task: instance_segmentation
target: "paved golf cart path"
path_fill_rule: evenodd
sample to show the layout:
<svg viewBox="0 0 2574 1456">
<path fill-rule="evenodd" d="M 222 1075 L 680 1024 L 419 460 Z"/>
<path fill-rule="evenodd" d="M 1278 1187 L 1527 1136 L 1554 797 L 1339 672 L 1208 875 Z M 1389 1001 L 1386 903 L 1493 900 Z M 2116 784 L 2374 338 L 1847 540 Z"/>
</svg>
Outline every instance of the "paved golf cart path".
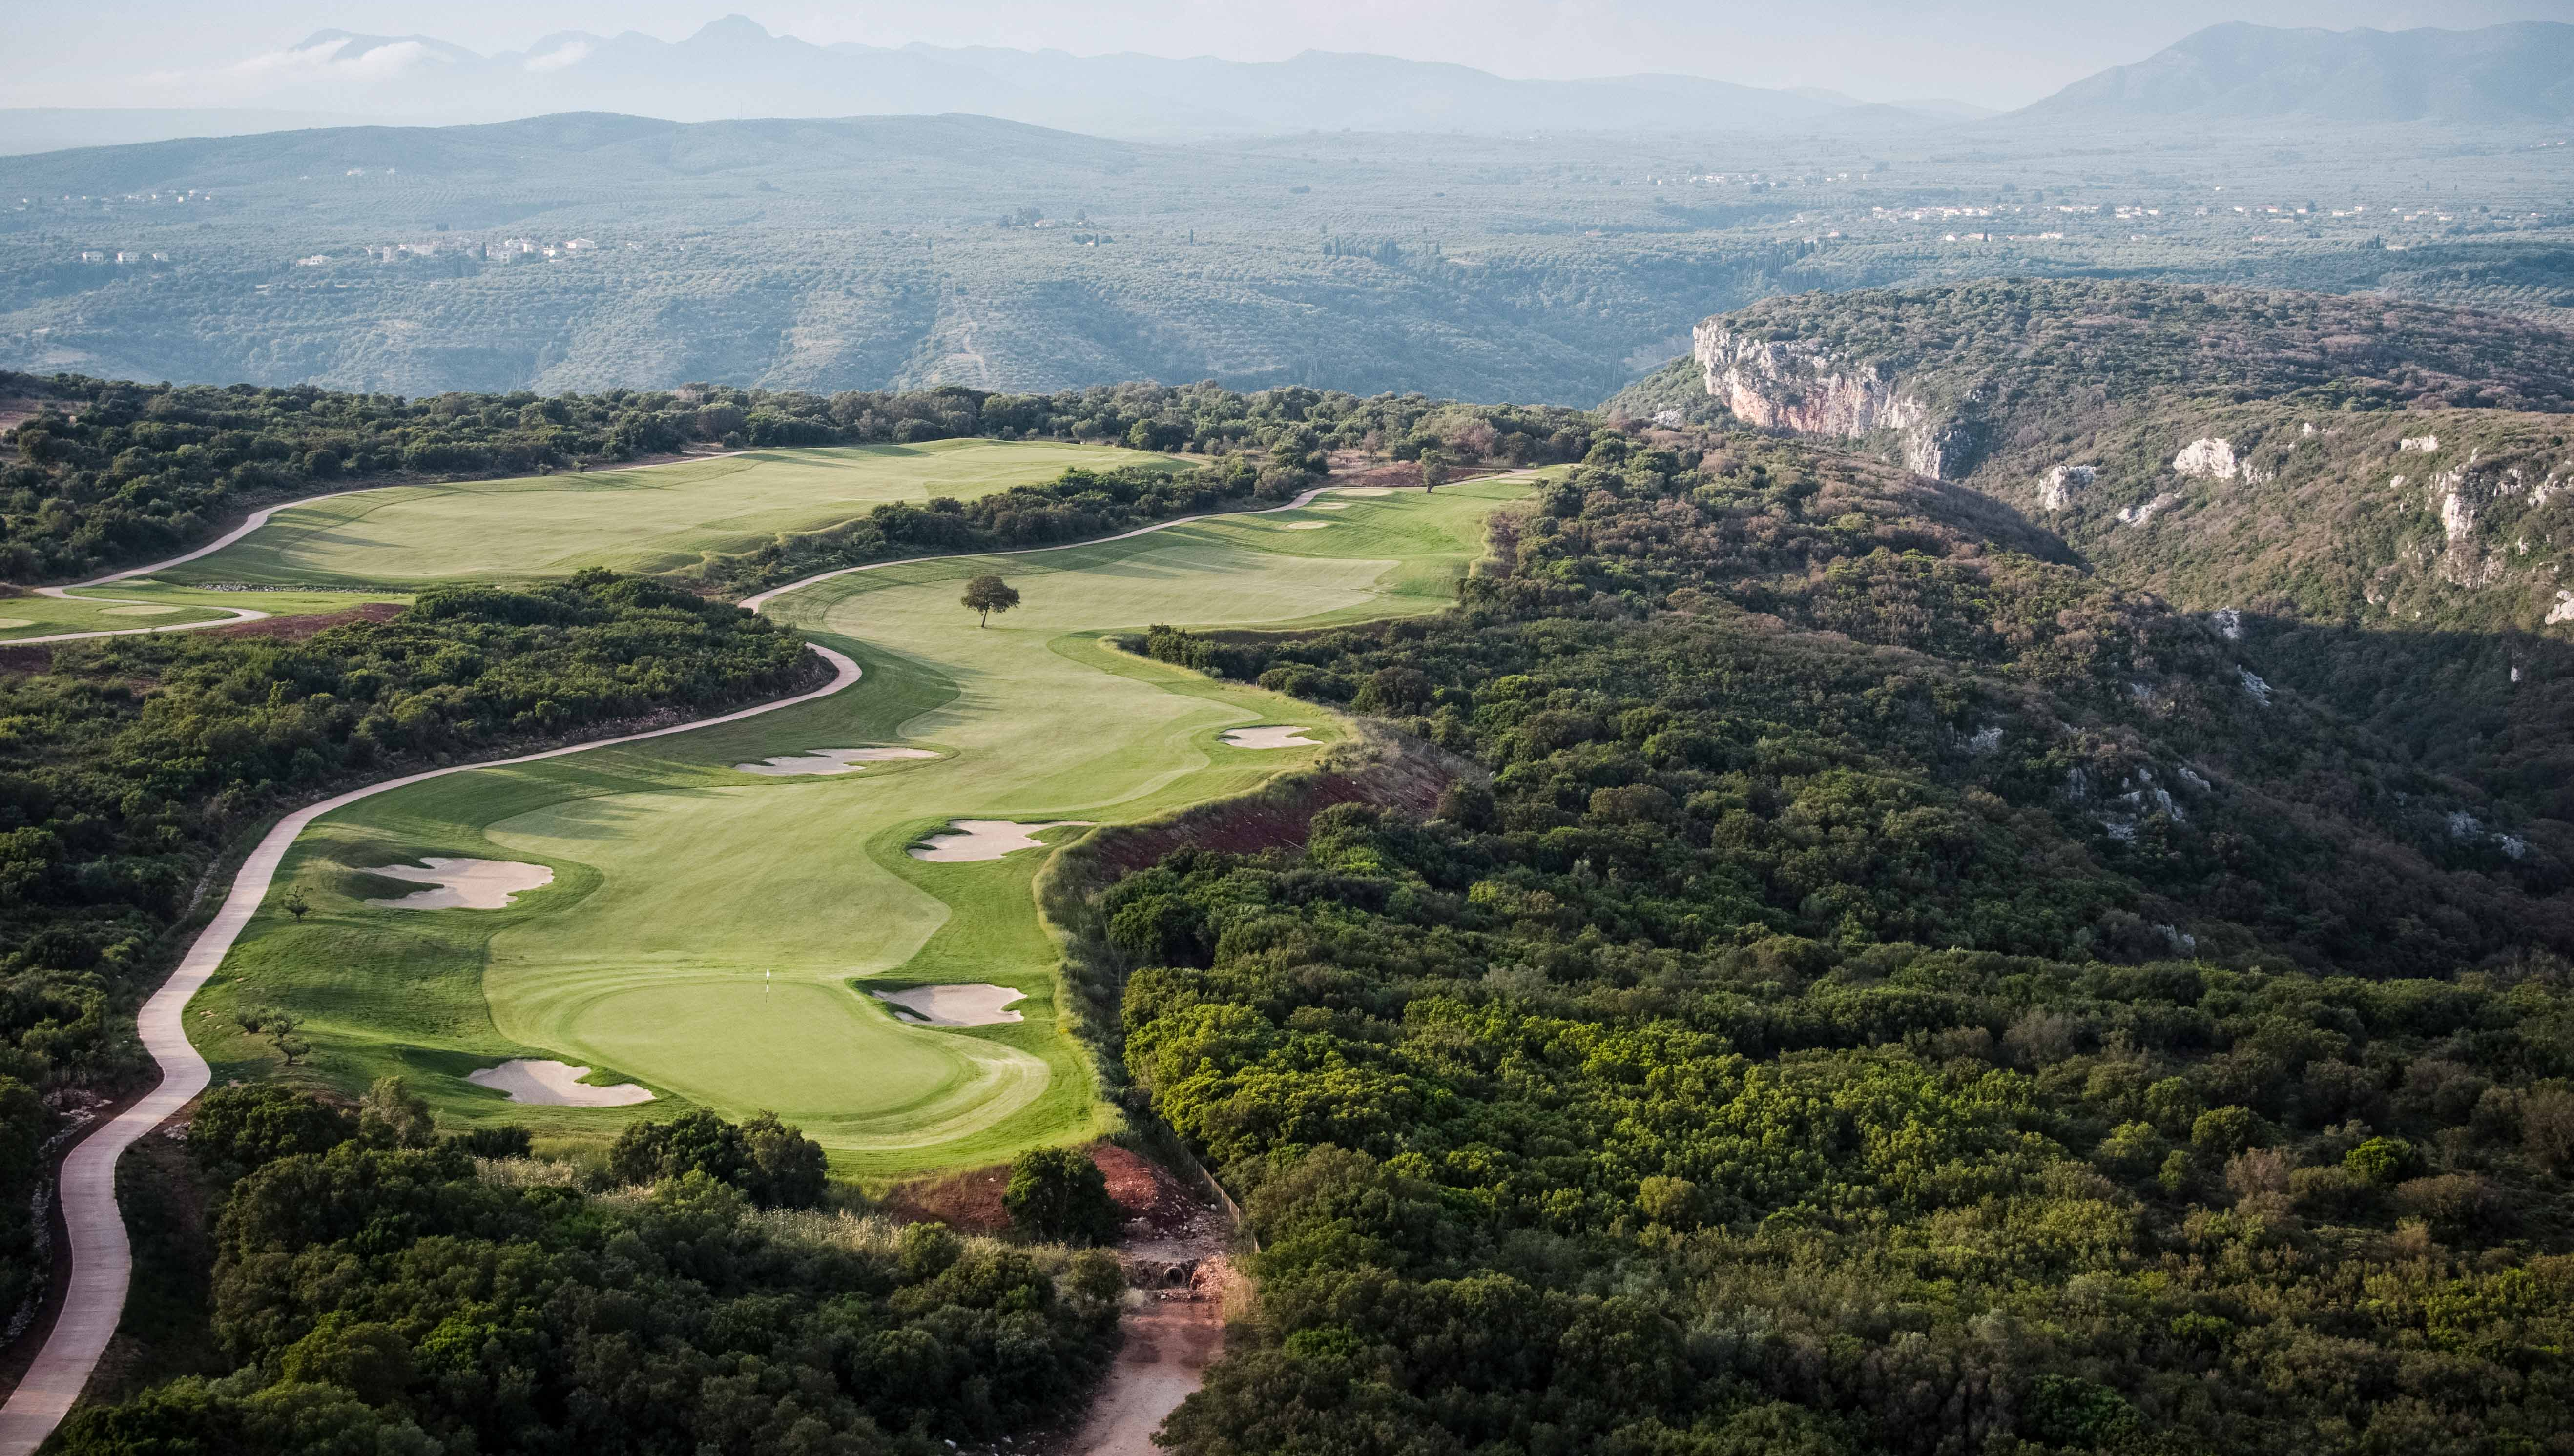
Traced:
<svg viewBox="0 0 2574 1456">
<path fill-rule="evenodd" d="M 220 909 L 171 976 L 144 1006 L 138 1018 L 140 1037 L 161 1071 L 161 1085 L 128 1109 L 83 1137 L 65 1156 L 60 1199 L 69 1236 L 59 1256 L 70 1261 L 69 1289 L 41 1351 L 0 1412 L 0 1456 L 31 1456 L 78 1400 L 119 1324 L 131 1276 L 131 1250 L 114 1190 L 115 1165 L 124 1150 L 205 1091 L 212 1071 L 185 1037 L 183 1009 L 219 966 L 268 893 L 292 842 L 317 818 L 375 795 L 447 775 L 542 761 L 729 723 L 834 695 L 860 680 L 861 669 L 842 653 L 807 643 L 836 669 L 832 682 L 807 693 L 688 723 L 504 759 L 451 766 L 393 778 L 327 799 L 283 818 L 247 857 Z M 1002 551 L 966 551 L 884 561 L 820 572 L 741 600 L 738 604 L 755 612 L 780 596 L 840 576 L 943 559 L 1020 554 L 1094 546 L 1199 522 L 1300 509 L 1337 487 L 1325 484 L 1276 507 L 1178 517 L 1107 537 Z M 181 556 L 80 584 L 97 585 L 152 573 L 216 551 L 263 525 L 273 512 L 329 497 L 315 496 L 267 508 L 213 543 Z M 1536 473 L 1520 470 L 1483 479 Z M 76 633 L 72 638 L 124 634 Z"/>
</svg>

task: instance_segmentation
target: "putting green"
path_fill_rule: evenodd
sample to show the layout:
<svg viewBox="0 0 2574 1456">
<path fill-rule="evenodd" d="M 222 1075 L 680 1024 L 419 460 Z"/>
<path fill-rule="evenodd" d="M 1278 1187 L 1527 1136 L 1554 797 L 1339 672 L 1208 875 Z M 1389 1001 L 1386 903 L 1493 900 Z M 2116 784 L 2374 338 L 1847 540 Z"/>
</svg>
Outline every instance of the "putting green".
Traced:
<svg viewBox="0 0 2574 1456">
<path fill-rule="evenodd" d="M 564 575 L 589 566 L 667 572 L 710 555 L 746 551 L 784 534 L 825 528 L 862 516 L 877 504 L 945 497 L 967 499 L 1016 485 L 1048 482 L 1070 466 L 1186 465 L 1172 457 L 1105 446 L 959 439 L 912 444 L 760 451 L 633 469 L 366 490 L 279 511 L 267 526 L 231 546 L 161 574 L 184 582 L 273 583 L 343 582 L 414 587 L 452 581 L 523 581 Z"/>
<path fill-rule="evenodd" d="M 1326 743 L 1339 732 L 1313 705 L 1114 652 L 1101 637 L 1163 621 L 1207 626 L 1308 624 L 1440 609 L 1481 544 L 1481 518 L 1528 482 L 1491 481 L 1350 504 L 1331 531 L 1292 530 L 1310 511 L 1215 519 L 1122 541 L 1011 556 L 946 559 L 842 576 L 775 600 L 769 612 L 861 661 L 865 680 L 834 697 L 719 727 L 533 765 L 456 775 L 369 799 L 318 821 L 288 856 L 277 889 L 300 888 L 311 910 L 300 923 L 270 907 L 253 923 L 190 1017 L 219 1080 L 273 1069 L 266 1046 L 232 1029 L 229 1008 L 245 999 L 280 1003 L 304 1016 L 313 1074 L 350 1091 L 385 1073 L 405 1073 L 449 1120 L 509 1119 L 549 1132 L 595 1135 L 689 1100 L 735 1115 L 769 1107 L 825 1143 L 841 1173 L 866 1176 L 1000 1157 L 1024 1145 L 1087 1135 L 1109 1124 L 1082 1053 L 1057 1024 L 1055 947 L 1029 891 L 1043 850 L 977 863 L 923 863 L 903 851 L 952 818 L 1126 822 L 1246 790 L 1316 749 L 1234 749 L 1217 735 L 1250 724 L 1300 725 Z M 362 871 L 433 854 L 547 864 L 556 880 L 503 910 L 400 911 L 363 903 L 410 887 Z M 523 1107 L 464 1080 L 469 1071 L 522 1055 L 593 1066 L 593 1082 L 642 1082 L 661 1099 L 630 1108 Z M 909 1027 L 864 991 L 983 981 L 1023 992 L 1022 1023 L 967 1029 Z M 730 767 L 775 755 L 900 742 L 942 753 L 830 777 L 757 777 Z M 999 570 L 1021 591 L 1024 605 L 983 627 L 955 600 L 964 577 Z M 1088 831 L 1066 826 L 1043 834 L 1057 845 Z"/>
</svg>

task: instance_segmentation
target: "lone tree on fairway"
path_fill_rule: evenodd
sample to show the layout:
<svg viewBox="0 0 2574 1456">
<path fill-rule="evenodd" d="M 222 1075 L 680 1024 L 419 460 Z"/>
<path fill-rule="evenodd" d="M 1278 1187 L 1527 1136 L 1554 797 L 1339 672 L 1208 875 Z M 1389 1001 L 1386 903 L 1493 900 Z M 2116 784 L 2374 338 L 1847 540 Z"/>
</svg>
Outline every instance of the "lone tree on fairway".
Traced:
<svg viewBox="0 0 2574 1456">
<path fill-rule="evenodd" d="M 995 612 L 1005 612 L 1020 604 L 1020 593 L 995 574 L 984 574 L 970 579 L 961 598 L 962 605 L 979 613 L 982 619 L 981 625 L 988 625 L 988 616 Z"/>
<path fill-rule="evenodd" d="M 1028 1150 L 1014 1158 L 1003 1197 L 1003 1205 L 1015 1229 L 1032 1237 L 1082 1243 L 1106 1243 L 1114 1240 L 1119 1222 L 1118 1209 L 1108 1193 L 1104 1174 L 1090 1157 L 1074 1147 L 1048 1147 Z"/>
</svg>

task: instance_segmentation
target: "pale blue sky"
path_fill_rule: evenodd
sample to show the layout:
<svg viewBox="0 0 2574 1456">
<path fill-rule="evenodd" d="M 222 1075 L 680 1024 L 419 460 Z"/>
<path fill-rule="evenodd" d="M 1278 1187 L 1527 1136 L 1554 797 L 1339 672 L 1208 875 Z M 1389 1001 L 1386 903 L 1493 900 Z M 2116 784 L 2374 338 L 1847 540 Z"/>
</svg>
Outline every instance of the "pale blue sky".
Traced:
<svg viewBox="0 0 2574 1456">
<path fill-rule="evenodd" d="M 2022 105 L 2096 69 L 2135 60 L 2203 25 L 2235 19 L 2278 25 L 2464 28 L 2514 19 L 2574 20 L 2574 0 L 2170 0 L 2149 5 L 2088 0 L 1116 0 L 1078 5 L 1056 0 L 883 0 L 863 5 L 735 0 L 284 0 L 255 4 L 200 0 L 85 0 L 80 5 L 16 5 L 6 24 L 13 60 L 0 79 L 0 105 L 162 106 L 254 103 L 231 68 L 325 28 L 388 34 L 421 33 L 485 52 L 518 48 L 556 30 L 641 31 L 674 40 L 735 7 L 771 30 L 811 40 L 1058 48 L 1085 54 L 1121 50 L 1266 61 L 1314 47 L 1458 62 L 1517 77 L 1574 77 L 1644 71 L 1683 72 L 1766 86 L 1825 86 L 1875 101 L 1943 95 L 1999 107 Z"/>
</svg>

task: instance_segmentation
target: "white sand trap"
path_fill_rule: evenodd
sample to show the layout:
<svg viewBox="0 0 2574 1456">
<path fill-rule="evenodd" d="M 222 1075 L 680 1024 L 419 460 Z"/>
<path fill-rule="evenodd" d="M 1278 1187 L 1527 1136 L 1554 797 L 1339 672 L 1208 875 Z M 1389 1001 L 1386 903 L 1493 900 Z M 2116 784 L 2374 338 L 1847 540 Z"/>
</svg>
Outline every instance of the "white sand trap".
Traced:
<svg viewBox="0 0 2574 1456">
<path fill-rule="evenodd" d="M 106 607 L 102 609 L 102 614 L 120 616 L 143 616 L 169 614 L 185 609 L 179 606 L 156 604 L 133 604 Z"/>
<path fill-rule="evenodd" d="M 946 1027 L 971 1027 L 1022 1022 L 1022 1013 L 1004 1008 L 1024 998 L 1024 993 L 989 984 L 963 984 L 926 987 L 900 992 L 878 992 L 873 995 L 901 1010 L 901 1021 Z"/>
<path fill-rule="evenodd" d="M 1339 487 L 1333 492 L 1340 495 L 1366 497 L 1388 496 L 1394 493 L 1392 487 Z"/>
<path fill-rule="evenodd" d="M 366 873 L 438 887 L 402 897 L 367 901 L 370 906 L 416 910 L 463 908 L 491 910 L 509 907 L 517 894 L 549 885 L 555 876 L 551 868 L 527 863 L 425 857 L 421 863 L 427 868 L 399 865 L 368 869 Z"/>
<path fill-rule="evenodd" d="M 1346 501 L 1319 502 L 1308 508 L 1310 509 L 1339 511 L 1351 508 L 1351 503 Z"/>
<path fill-rule="evenodd" d="M 1308 730 L 1302 727 L 1274 725 L 1232 729 L 1220 734 L 1220 741 L 1230 746 L 1247 749 L 1278 749 L 1299 746 L 1320 746 L 1319 741 L 1303 736 Z"/>
<path fill-rule="evenodd" d="M 1330 527 L 1337 523 L 1329 521 L 1300 521 L 1287 523 L 1283 528 L 1291 530 L 1310 530 Z"/>
<path fill-rule="evenodd" d="M 1091 821 L 1054 821 L 1030 824 L 1003 820 L 951 820 L 949 830 L 934 833 L 908 849 L 910 856 L 918 860 L 947 863 L 997 860 L 1018 850 L 1039 847 L 1040 842 L 1033 837 L 1036 832 L 1057 827 L 1088 825 Z"/>
<path fill-rule="evenodd" d="M 30 619 L 24 619 L 0 617 L 0 630 L 9 630 L 34 625 L 34 621 Z"/>
<path fill-rule="evenodd" d="M 832 748 L 811 750 L 802 755 L 774 756 L 757 763 L 741 763 L 733 766 L 736 771 L 752 774 L 778 776 L 827 775 L 853 772 L 864 763 L 938 758 L 934 751 L 905 748 Z"/>
<path fill-rule="evenodd" d="M 653 1092 L 636 1084 L 597 1086 L 580 1083 L 593 1069 L 569 1066 L 561 1061 L 516 1059 L 493 1068 L 469 1072 L 467 1080 L 475 1085 L 504 1092 L 514 1103 L 579 1106 L 623 1106 L 653 1100 Z"/>
</svg>

